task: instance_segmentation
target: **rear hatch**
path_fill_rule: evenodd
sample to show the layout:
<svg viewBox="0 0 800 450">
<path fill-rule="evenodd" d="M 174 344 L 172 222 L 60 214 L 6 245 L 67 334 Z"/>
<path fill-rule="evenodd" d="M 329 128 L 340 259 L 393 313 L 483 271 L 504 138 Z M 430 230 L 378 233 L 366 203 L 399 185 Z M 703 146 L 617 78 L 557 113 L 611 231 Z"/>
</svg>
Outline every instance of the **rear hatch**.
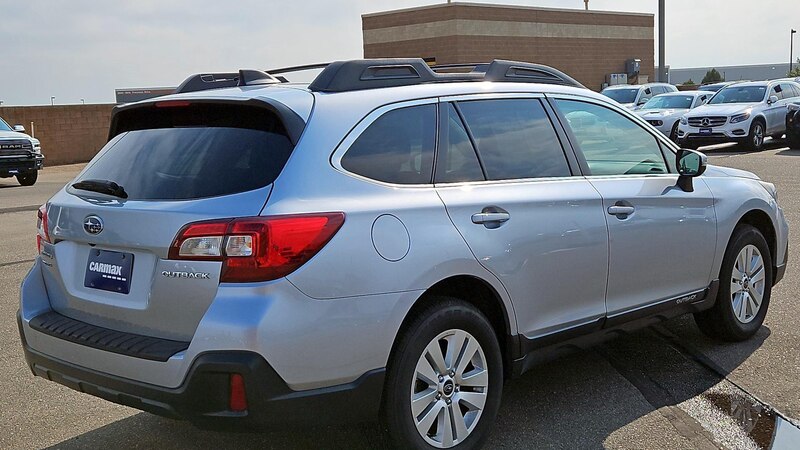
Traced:
<svg viewBox="0 0 800 450">
<path fill-rule="evenodd" d="M 189 341 L 202 317 L 217 293 L 221 261 L 169 260 L 169 250 L 178 233 L 187 223 L 211 219 L 257 216 L 265 205 L 274 183 L 295 145 L 276 110 L 245 104 L 170 101 L 145 105 L 117 113 L 112 123 L 112 139 L 76 179 L 50 200 L 47 209 L 48 242 L 43 243 L 42 254 L 45 281 L 52 308 L 63 315 L 98 326 L 126 332 L 162 338 Z"/>
</svg>

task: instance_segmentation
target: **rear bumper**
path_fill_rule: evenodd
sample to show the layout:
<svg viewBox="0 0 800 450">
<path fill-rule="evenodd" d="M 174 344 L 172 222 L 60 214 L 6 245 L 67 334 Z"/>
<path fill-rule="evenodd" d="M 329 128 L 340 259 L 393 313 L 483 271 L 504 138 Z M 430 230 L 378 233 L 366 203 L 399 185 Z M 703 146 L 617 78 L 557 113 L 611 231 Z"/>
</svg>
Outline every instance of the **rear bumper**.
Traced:
<svg viewBox="0 0 800 450">
<path fill-rule="evenodd" d="M 182 384 L 176 388 L 167 388 L 139 382 L 86 368 L 48 356 L 31 348 L 26 341 L 21 317 L 18 313 L 17 319 L 26 360 L 33 374 L 61 384 L 75 390 L 102 398 L 109 401 L 167 417 L 188 420 L 202 427 L 217 428 L 249 428 L 260 429 L 289 425 L 345 423 L 375 420 L 380 407 L 385 369 L 377 369 L 366 373 L 351 383 L 312 390 L 293 391 L 263 357 L 253 352 L 239 351 L 219 351 L 204 353 L 195 358 Z M 230 374 L 241 374 L 244 380 L 248 409 L 242 413 L 228 410 Z"/>
<path fill-rule="evenodd" d="M 44 156 L 38 155 L 34 157 L 4 158 L 0 158 L 0 176 L 7 176 L 16 175 L 17 173 L 35 170 L 40 170 L 43 166 Z"/>
</svg>

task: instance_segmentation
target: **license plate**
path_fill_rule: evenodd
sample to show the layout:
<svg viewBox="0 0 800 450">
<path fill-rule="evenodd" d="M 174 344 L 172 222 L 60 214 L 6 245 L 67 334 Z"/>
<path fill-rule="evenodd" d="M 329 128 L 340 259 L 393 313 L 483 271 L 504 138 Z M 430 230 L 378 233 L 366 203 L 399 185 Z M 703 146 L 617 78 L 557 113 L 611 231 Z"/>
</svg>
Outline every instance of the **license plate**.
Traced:
<svg viewBox="0 0 800 450">
<path fill-rule="evenodd" d="M 699 134 L 702 135 L 711 135 L 713 131 L 711 128 L 702 128 L 699 130 Z"/>
<path fill-rule="evenodd" d="M 91 288 L 124 294 L 128 294 L 130 290 L 131 278 L 134 256 L 130 253 L 91 249 L 89 255 L 85 274 L 84 285 L 86 287 Z"/>
</svg>

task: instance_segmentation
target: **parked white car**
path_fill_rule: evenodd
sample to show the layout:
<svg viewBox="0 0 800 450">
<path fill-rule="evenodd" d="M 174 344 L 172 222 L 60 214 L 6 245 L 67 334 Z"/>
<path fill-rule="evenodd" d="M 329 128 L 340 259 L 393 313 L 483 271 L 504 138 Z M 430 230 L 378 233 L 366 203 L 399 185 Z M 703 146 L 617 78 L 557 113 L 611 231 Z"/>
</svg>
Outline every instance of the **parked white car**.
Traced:
<svg viewBox="0 0 800 450">
<path fill-rule="evenodd" d="M 684 91 L 657 95 L 651 99 L 635 112 L 637 114 L 659 130 L 663 134 L 672 140 L 677 142 L 677 133 L 680 117 L 689 111 L 704 104 L 714 96 L 715 92 L 703 91 Z"/>
<path fill-rule="evenodd" d="M 740 83 L 722 89 L 706 104 L 691 111 L 682 117 L 678 130 L 678 138 L 683 147 L 695 149 L 700 146 L 718 143 L 735 142 L 739 143 L 749 150 L 757 151 L 762 149 L 766 135 L 775 138 L 781 138 L 786 131 L 787 104 L 800 97 L 800 84 L 790 81 L 767 81 Z"/>
<path fill-rule="evenodd" d="M 650 83 L 641 85 L 622 85 L 610 86 L 602 90 L 601 94 L 614 100 L 629 109 L 634 109 L 645 104 L 649 100 L 656 95 L 678 91 L 675 86 L 665 83 Z"/>
</svg>

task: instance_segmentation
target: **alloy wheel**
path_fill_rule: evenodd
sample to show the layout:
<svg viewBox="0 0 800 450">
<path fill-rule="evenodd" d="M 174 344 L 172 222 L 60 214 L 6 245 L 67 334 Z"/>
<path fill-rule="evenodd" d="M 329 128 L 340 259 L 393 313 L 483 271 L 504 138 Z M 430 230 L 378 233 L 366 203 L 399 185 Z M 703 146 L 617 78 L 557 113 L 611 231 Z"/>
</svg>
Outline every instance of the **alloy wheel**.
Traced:
<svg viewBox="0 0 800 450">
<path fill-rule="evenodd" d="M 764 131 L 762 126 L 760 123 L 756 123 L 753 130 L 753 144 L 755 148 L 759 148 L 763 145 L 764 139 Z"/>
<path fill-rule="evenodd" d="M 749 244 L 739 252 L 733 267 L 731 278 L 731 303 L 734 314 L 741 323 L 749 323 L 755 318 L 759 311 L 764 297 L 766 269 L 762 255 L 756 246 Z"/>
<path fill-rule="evenodd" d="M 476 338 L 466 331 L 455 329 L 451 329 L 440 334 L 428 344 L 417 362 L 411 388 L 411 411 L 414 423 L 421 437 L 429 444 L 438 448 L 451 448 L 463 442 L 477 426 L 487 400 L 489 381 L 489 373 L 484 352 Z"/>
</svg>

